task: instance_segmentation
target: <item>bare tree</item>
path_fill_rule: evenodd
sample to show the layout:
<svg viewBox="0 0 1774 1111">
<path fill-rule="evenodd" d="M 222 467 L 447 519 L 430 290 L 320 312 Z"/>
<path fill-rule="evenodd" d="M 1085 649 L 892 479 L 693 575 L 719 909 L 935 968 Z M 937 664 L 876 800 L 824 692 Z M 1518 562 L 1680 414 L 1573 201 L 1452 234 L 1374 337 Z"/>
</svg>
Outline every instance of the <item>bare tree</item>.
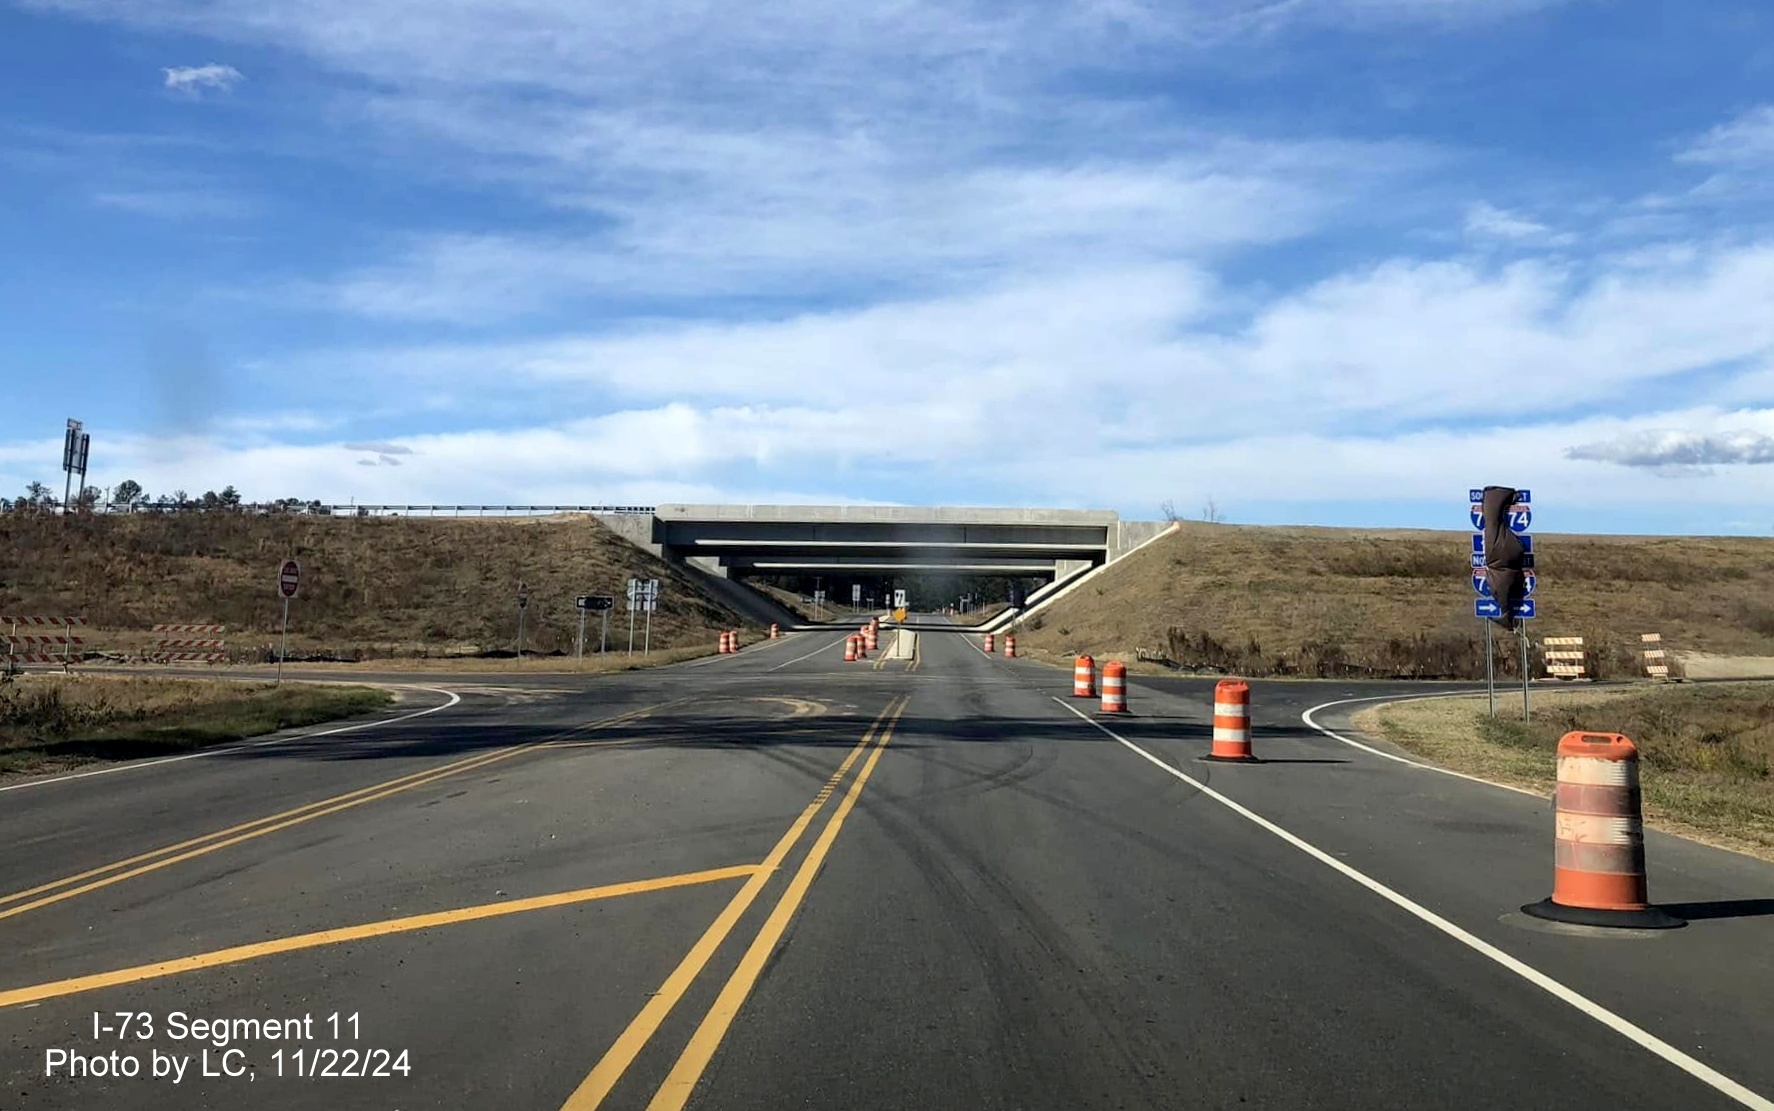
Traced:
<svg viewBox="0 0 1774 1111">
<path fill-rule="evenodd" d="M 1213 498 L 1209 496 L 1201 512 L 1201 519 L 1205 522 L 1214 524 L 1225 523 L 1225 517 L 1223 513 L 1217 506 Z"/>
<path fill-rule="evenodd" d="M 1173 499 L 1167 499 L 1161 503 L 1160 510 L 1164 520 L 1168 523 L 1174 523 L 1181 519 L 1176 507 Z"/>
</svg>

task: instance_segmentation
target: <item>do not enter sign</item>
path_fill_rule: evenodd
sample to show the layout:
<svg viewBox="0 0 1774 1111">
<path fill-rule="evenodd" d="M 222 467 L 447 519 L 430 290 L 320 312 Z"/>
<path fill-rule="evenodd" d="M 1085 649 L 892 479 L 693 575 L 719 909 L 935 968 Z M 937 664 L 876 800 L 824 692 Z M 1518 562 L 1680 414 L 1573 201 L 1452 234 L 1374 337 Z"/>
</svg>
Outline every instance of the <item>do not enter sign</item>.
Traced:
<svg viewBox="0 0 1774 1111">
<path fill-rule="evenodd" d="M 293 598 L 298 592 L 301 572 L 299 564 L 295 559 L 288 559 L 282 563 L 279 574 L 279 588 L 281 595 L 285 598 Z"/>
</svg>

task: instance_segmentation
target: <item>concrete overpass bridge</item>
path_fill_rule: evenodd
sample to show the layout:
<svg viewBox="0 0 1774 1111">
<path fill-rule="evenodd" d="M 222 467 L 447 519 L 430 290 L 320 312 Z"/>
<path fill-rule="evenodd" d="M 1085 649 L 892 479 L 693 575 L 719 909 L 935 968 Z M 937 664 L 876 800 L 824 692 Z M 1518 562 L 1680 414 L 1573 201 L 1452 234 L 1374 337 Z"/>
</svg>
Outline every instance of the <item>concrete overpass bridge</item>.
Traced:
<svg viewBox="0 0 1774 1111">
<path fill-rule="evenodd" d="M 659 505 L 650 516 L 605 518 L 606 525 L 666 559 L 693 563 L 718 575 L 878 574 L 945 572 L 1023 576 L 1056 582 L 1107 563 L 1166 528 L 1161 522 L 1123 522 L 1114 511 L 1098 510 L 871 506 Z"/>
</svg>

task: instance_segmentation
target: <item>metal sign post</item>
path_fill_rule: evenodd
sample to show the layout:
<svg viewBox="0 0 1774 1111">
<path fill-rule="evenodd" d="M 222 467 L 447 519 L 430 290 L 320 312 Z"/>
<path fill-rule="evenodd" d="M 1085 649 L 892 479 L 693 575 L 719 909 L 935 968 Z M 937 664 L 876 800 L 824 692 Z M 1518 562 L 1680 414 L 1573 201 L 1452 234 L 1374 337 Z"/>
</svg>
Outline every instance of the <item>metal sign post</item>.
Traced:
<svg viewBox="0 0 1774 1111">
<path fill-rule="evenodd" d="M 578 656 L 582 661 L 584 653 L 585 625 L 585 615 L 587 610 L 599 610 L 602 616 L 601 623 L 600 654 L 607 652 L 607 640 L 609 612 L 613 607 L 615 600 L 613 596 L 595 595 L 593 596 L 579 596 L 576 600 L 576 606 L 579 611 Z"/>
<path fill-rule="evenodd" d="M 1492 620 L 1503 618 L 1503 605 L 1491 588 L 1486 569 L 1484 503 L 1484 489 L 1469 488 L 1469 516 L 1474 530 L 1471 548 L 1471 576 L 1475 594 L 1474 614 L 1485 621 L 1485 641 L 1487 689 L 1491 717 L 1496 716 L 1495 664 Z M 1514 605 L 1510 615 L 1522 623 L 1537 617 L 1537 603 L 1533 596 L 1537 588 L 1533 539 L 1528 531 L 1532 522 L 1531 493 L 1528 489 L 1517 489 L 1512 504 L 1507 507 L 1507 528 L 1520 540 L 1522 547 L 1523 596 Z M 1516 629 L 1519 640 L 1524 721 L 1531 721 L 1529 655 L 1525 623 Z"/>
<path fill-rule="evenodd" d="M 84 493 L 90 442 L 90 435 L 83 431 L 83 422 L 72 418 L 68 418 L 64 443 L 63 467 L 66 477 L 62 510 L 64 516 L 72 511 L 72 493 L 74 476 L 77 472 L 80 477 L 80 492 Z"/>
<path fill-rule="evenodd" d="M 629 629 L 627 654 L 632 655 L 634 638 L 635 624 L 634 616 L 638 604 L 640 581 L 636 579 L 629 579 L 627 586 L 627 600 L 629 619 Z"/>
<path fill-rule="evenodd" d="M 521 581 L 518 586 L 517 599 L 519 611 L 516 657 L 520 662 L 523 658 L 525 623 L 525 616 L 529 599 L 529 592 L 526 584 Z"/>
<path fill-rule="evenodd" d="M 659 581 L 654 579 L 647 581 L 643 588 L 644 602 L 644 609 L 646 613 L 643 647 L 643 655 L 650 654 L 650 634 L 652 614 L 656 608 L 659 591 Z"/>
<path fill-rule="evenodd" d="M 280 685 L 284 661 L 287 655 L 287 646 L 290 604 L 292 598 L 298 593 L 301 574 L 299 562 L 292 558 L 284 561 L 280 567 L 278 583 L 283 602 L 282 630 L 276 675 L 276 682 Z"/>
<path fill-rule="evenodd" d="M 576 660 L 583 663 L 584 649 L 586 610 L 583 604 L 585 600 L 580 598 L 577 635 L 576 640 Z"/>
</svg>

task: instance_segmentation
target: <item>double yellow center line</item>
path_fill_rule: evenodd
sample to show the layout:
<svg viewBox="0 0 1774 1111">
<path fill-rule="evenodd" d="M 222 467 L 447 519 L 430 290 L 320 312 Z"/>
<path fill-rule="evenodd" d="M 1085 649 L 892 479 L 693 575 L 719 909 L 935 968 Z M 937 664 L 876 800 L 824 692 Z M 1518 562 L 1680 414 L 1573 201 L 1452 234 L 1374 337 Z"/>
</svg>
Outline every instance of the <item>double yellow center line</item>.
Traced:
<svg viewBox="0 0 1774 1111">
<path fill-rule="evenodd" d="M 487 766 L 539 748 L 551 746 L 580 733 L 627 723 L 644 717 L 670 703 L 661 703 L 578 726 L 546 739 L 503 748 L 378 783 L 169 845 L 0 897 L 0 921 L 328 815 L 333 814 Z"/>
<path fill-rule="evenodd" d="M 589 1111 L 598 1108 L 708 963 L 859 760 L 863 761 L 843 800 L 833 812 L 792 879 L 650 1103 L 648 1111 L 669 1111 L 683 1107 L 787 928 L 890 739 L 911 696 L 901 696 L 888 704 L 835 772 L 705 932 L 564 1104 L 562 1111 Z"/>
</svg>

